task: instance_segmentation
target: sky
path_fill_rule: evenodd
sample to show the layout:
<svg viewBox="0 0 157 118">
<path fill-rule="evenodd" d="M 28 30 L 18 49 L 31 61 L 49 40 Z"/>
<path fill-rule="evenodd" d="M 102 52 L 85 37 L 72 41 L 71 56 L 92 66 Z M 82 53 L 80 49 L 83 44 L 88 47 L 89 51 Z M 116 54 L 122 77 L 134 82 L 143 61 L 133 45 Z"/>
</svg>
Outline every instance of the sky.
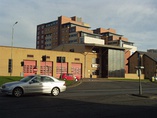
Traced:
<svg viewBox="0 0 157 118">
<path fill-rule="evenodd" d="M 56 20 L 60 16 L 65 16 L 70 17 L 74 16 L 81 17 L 83 21 L 91 26 L 91 30 L 101 27 L 106 29 L 111 28 L 115 29 L 117 32 L 117 34 L 120 34 L 127 38 L 129 42 L 133 42 L 136 47 L 138 51 L 147 51 L 147 49 L 157 49 L 157 0 L 0 0 L 0 46 L 11 46 L 12 38 L 12 30 L 14 27 L 13 40 L 13 46 L 17 47 L 36 48 L 36 33 L 37 25 L 44 23 L 50 22 Z M 19 22 L 16 25 L 15 22 Z"/>
</svg>

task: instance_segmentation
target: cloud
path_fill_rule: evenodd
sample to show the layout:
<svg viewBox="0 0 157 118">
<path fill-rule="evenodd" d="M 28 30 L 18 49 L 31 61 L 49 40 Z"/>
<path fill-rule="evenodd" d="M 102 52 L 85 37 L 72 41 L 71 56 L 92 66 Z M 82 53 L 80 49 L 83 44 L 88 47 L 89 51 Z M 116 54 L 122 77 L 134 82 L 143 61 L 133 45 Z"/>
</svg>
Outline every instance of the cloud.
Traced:
<svg viewBox="0 0 157 118">
<path fill-rule="evenodd" d="M 89 1 L 79 0 L 67 0 L 69 1 L 63 0 L 27 0 L 23 1 L 19 0 L 11 0 L 9 1 L 5 0 L 1 0 L 0 5 L 0 17 L 1 17 L 0 21 L 1 25 L 0 32 L 0 45 L 10 45 L 11 37 L 11 32 L 12 26 L 16 21 L 20 22 L 15 26 L 14 41 L 14 45 L 20 47 L 28 47 L 35 48 L 36 42 L 36 29 L 37 25 L 55 20 L 61 15 L 69 17 L 74 16 L 82 17 L 83 21 L 91 25 L 91 29 L 100 27 L 107 28 L 113 28 L 117 30 L 117 33 L 124 35 L 130 41 L 135 43 L 139 50 L 145 50 L 151 48 L 156 48 L 157 40 L 156 42 L 157 32 L 156 34 L 157 28 L 157 1 L 155 0 L 125 0 L 93 0 Z"/>
</svg>

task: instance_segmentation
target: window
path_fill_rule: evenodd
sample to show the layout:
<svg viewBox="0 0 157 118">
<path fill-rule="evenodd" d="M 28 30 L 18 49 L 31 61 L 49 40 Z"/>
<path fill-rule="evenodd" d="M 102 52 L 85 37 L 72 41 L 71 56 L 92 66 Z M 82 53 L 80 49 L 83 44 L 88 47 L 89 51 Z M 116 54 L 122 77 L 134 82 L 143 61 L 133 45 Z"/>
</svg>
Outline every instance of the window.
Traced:
<svg viewBox="0 0 157 118">
<path fill-rule="evenodd" d="M 40 30 L 40 26 L 39 25 L 37 29 Z"/>
<path fill-rule="evenodd" d="M 42 35 L 41 38 L 42 40 L 44 37 L 44 35 Z"/>
<path fill-rule="evenodd" d="M 44 25 L 42 25 L 42 29 L 44 29 Z"/>
<path fill-rule="evenodd" d="M 60 63 L 62 62 L 63 63 L 67 62 L 65 61 L 65 57 L 57 57 L 57 62 L 61 62 Z"/>
<path fill-rule="evenodd" d="M 32 58 L 35 56 L 33 55 L 29 55 L 28 53 L 27 57 Z"/>
<path fill-rule="evenodd" d="M 80 58 L 75 58 L 75 61 L 80 61 Z"/>
<path fill-rule="evenodd" d="M 55 81 L 51 79 L 51 78 L 43 76 L 42 75 L 40 79 L 42 83 L 43 82 L 52 82 Z"/>
</svg>

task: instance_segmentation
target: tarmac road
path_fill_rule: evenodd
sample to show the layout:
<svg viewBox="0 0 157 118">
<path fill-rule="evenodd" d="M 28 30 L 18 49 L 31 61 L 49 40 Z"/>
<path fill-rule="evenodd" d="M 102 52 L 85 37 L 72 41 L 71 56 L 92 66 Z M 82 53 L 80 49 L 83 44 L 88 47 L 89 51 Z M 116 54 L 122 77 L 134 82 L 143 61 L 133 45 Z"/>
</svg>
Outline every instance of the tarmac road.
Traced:
<svg viewBox="0 0 157 118">
<path fill-rule="evenodd" d="M 97 81 L 87 81 L 75 87 L 68 88 L 66 92 L 62 93 L 56 97 L 52 97 L 48 95 L 26 95 L 20 98 L 16 98 L 9 96 L 5 96 L 0 93 L 0 117 L 3 118 L 45 118 L 53 118 L 51 117 L 58 118 L 83 118 L 87 117 L 94 118 L 103 118 L 105 117 L 110 118 L 114 117 L 119 118 L 130 118 L 134 117 L 139 118 L 145 118 L 150 117 L 157 114 L 156 109 L 157 111 L 157 84 L 149 82 L 142 83 L 143 91 L 143 95 L 141 96 L 138 95 L 138 82 L 118 81 L 105 81 L 101 82 Z"/>
</svg>

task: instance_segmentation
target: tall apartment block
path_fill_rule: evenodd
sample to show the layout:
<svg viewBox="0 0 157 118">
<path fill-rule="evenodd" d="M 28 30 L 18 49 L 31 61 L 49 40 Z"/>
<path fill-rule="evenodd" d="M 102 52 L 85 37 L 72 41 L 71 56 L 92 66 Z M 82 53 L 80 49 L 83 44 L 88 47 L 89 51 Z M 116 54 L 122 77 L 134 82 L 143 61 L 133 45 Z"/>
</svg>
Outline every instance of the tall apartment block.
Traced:
<svg viewBox="0 0 157 118">
<path fill-rule="evenodd" d="M 90 25 L 83 22 L 82 19 L 75 16 L 74 17 L 70 17 L 60 16 L 57 20 L 46 23 L 41 24 L 37 26 L 36 46 L 37 49 L 46 49 L 50 50 L 53 49 L 62 44 L 77 43 L 93 43 L 105 45 L 111 45 L 129 48 L 131 49 L 130 51 L 130 55 L 137 50 L 137 49 L 132 42 L 129 42 L 127 38 L 123 37 L 123 35 L 117 34 L 115 29 L 109 29 L 99 28 L 92 30 L 90 29 Z"/>
<path fill-rule="evenodd" d="M 79 18 L 75 16 L 70 18 L 63 16 L 59 16 L 57 20 L 50 22 L 41 24 L 37 26 L 36 48 L 39 49 L 47 49 L 49 50 L 53 49 L 61 44 L 72 43 L 81 43 L 81 41 L 80 37 L 82 37 L 82 35 L 91 34 L 93 34 L 93 31 L 88 29 L 91 27 L 87 24 L 83 22 L 82 23 L 82 18 Z"/>
</svg>

